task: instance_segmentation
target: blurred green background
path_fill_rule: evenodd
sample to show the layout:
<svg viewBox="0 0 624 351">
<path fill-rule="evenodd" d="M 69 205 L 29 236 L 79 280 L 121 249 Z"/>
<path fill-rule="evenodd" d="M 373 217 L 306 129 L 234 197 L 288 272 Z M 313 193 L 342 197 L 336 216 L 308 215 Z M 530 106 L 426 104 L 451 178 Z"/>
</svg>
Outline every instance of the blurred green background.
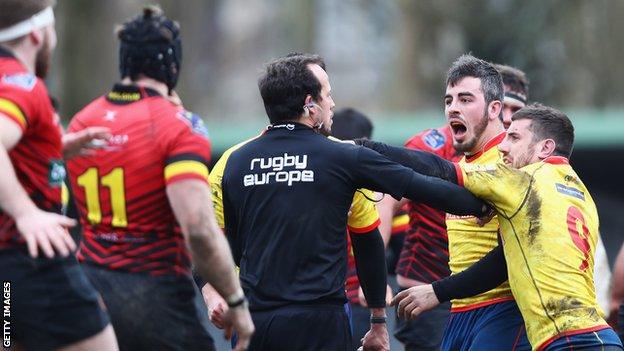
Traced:
<svg viewBox="0 0 624 351">
<path fill-rule="evenodd" d="M 319 53 L 326 58 L 337 107 L 352 105 L 370 115 L 376 124 L 376 138 L 399 144 L 416 131 L 443 123 L 442 100 L 445 73 L 451 62 L 466 51 L 491 61 L 515 66 L 525 71 L 531 81 L 530 100 L 550 104 L 567 112 L 577 125 L 579 146 L 624 144 L 624 124 L 620 120 L 624 104 L 624 89 L 618 89 L 624 78 L 622 35 L 624 31 L 624 0 L 559 0 L 545 1 L 523 0 L 395 0 L 315 0 L 211 0 L 145 1 L 123 0 L 59 0 L 56 10 L 58 21 L 59 43 L 50 84 L 52 92 L 60 98 L 63 117 L 68 118 L 93 98 L 104 93 L 118 78 L 117 42 L 114 36 L 115 25 L 138 13 L 145 3 L 159 3 L 169 16 L 179 21 L 182 28 L 184 58 L 178 90 L 187 108 L 205 117 L 217 152 L 254 134 L 267 123 L 256 84 L 262 65 L 272 58 L 294 51 Z"/>
</svg>

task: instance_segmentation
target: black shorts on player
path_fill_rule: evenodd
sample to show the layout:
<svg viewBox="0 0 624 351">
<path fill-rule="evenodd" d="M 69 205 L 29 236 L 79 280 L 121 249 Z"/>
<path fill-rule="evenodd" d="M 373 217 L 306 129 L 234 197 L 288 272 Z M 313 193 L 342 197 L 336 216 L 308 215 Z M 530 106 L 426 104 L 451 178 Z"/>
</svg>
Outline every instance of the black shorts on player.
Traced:
<svg viewBox="0 0 624 351">
<path fill-rule="evenodd" d="M 82 264 L 84 271 L 100 293 L 109 309 L 109 313 L 121 350 L 134 351 L 153 350 L 208 351 L 215 350 L 213 341 L 207 330 L 209 321 L 198 304 L 203 304 L 198 290 L 190 276 L 184 275 L 173 275 L 153 276 L 112 270 L 88 264 Z"/>
<path fill-rule="evenodd" d="M 5 318 L 9 323 L 12 339 L 26 350 L 54 350 L 80 341 L 95 335 L 103 330 L 109 323 L 101 298 L 89 281 L 73 255 L 67 258 L 57 257 L 50 259 L 44 257 L 35 259 L 31 258 L 23 247 L 13 249 L 0 250 L 0 277 L 4 283 L 9 283 L 10 296 L 8 305 L 5 301 L 4 307 L 10 306 L 10 316 Z"/>
<path fill-rule="evenodd" d="M 256 330 L 252 338 L 250 350 L 293 351 L 317 351 L 321 350 L 342 351 L 350 351 L 351 336 L 348 316 L 343 305 L 320 304 L 316 305 L 291 305 L 263 311 L 254 311 L 252 317 Z"/>
</svg>

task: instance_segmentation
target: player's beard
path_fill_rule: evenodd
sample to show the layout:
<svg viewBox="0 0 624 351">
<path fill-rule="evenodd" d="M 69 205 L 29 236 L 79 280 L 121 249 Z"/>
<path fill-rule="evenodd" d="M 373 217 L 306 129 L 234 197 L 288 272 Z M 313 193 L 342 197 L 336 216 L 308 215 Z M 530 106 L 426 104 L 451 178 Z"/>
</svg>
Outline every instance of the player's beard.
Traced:
<svg viewBox="0 0 624 351">
<path fill-rule="evenodd" d="M 526 166 L 530 164 L 535 152 L 536 144 L 537 143 L 531 143 L 527 148 L 524 153 L 521 154 L 514 158 L 512 162 L 512 167 L 518 169 Z"/>
<path fill-rule="evenodd" d="M 35 72 L 36 76 L 42 79 L 46 78 L 49 71 L 51 60 L 51 55 L 52 53 L 50 47 L 50 43 L 49 38 L 47 32 L 44 37 L 44 41 L 42 46 L 36 55 L 35 66 Z"/>
<path fill-rule="evenodd" d="M 453 145 L 456 150 L 460 152 L 474 152 L 478 151 L 474 149 L 477 144 L 477 141 L 480 139 L 488 124 L 487 106 L 482 118 L 474 128 L 473 131 L 473 135 L 470 139 L 465 141 L 462 143 L 458 143 L 454 141 Z"/>
</svg>

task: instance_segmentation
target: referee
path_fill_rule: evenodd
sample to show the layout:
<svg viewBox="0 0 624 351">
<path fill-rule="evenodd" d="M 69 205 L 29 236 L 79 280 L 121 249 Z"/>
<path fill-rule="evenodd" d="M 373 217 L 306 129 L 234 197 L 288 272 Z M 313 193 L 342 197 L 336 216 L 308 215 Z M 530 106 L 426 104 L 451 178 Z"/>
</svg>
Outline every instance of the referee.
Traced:
<svg viewBox="0 0 624 351">
<path fill-rule="evenodd" d="M 271 124 L 265 133 L 232 152 L 225 166 L 222 182 L 225 230 L 231 245 L 256 329 L 248 350 L 349 350 L 351 345 L 349 322 L 343 306 L 346 301 L 344 289 L 346 262 L 346 232 L 347 214 L 356 189 L 365 188 L 389 194 L 396 198 L 407 197 L 459 215 L 482 215 L 485 210 L 484 204 L 465 190 L 455 185 L 421 175 L 390 161 L 373 151 L 354 145 L 330 140 L 321 134 L 330 131 L 334 104 L 323 58 L 315 55 L 292 54 L 269 63 L 258 84 L 265 108 Z M 359 278 L 371 312 L 371 328 L 363 339 L 364 350 L 389 350 L 385 310 L 386 273 L 383 242 L 378 230 L 351 236 Z"/>
</svg>

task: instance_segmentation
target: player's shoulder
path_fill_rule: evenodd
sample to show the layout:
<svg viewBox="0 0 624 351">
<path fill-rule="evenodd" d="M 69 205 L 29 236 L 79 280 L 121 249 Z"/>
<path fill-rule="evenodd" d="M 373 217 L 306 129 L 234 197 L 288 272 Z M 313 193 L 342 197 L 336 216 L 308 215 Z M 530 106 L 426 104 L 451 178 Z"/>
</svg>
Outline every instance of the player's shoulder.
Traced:
<svg viewBox="0 0 624 351">
<path fill-rule="evenodd" d="M 443 127 L 426 129 L 409 138 L 405 143 L 404 147 L 432 152 L 443 152 L 448 146 L 452 146 L 452 139 L 450 129 L 446 126 Z"/>
</svg>

